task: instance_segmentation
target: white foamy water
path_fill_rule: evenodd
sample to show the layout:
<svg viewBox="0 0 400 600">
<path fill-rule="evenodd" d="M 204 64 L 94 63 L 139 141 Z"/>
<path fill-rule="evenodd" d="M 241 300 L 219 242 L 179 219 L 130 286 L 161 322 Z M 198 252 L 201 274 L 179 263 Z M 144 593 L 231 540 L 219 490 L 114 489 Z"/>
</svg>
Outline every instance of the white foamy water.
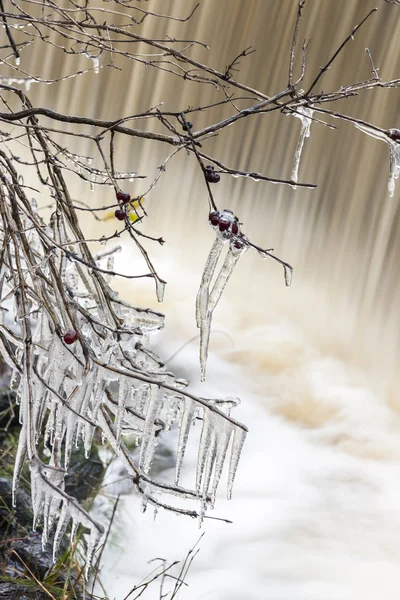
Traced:
<svg viewBox="0 0 400 600">
<path fill-rule="evenodd" d="M 172 369 L 191 380 L 195 391 L 223 396 L 236 394 L 243 400 L 235 414 L 249 429 L 231 501 L 225 500 L 222 483 L 215 509 L 209 515 L 233 520 L 232 524 L 207 519 L 202 530 L 205 534 L 180 596 L 189 600 L 369 600 L 398 598 L 400 539 L 400 418 L 388 405 L 384 397 L 372 392 L 367 383 L 367 374 L 356 370 L 339 357 L 322 353 L 302 332 L 299 325 L 268 308 L 268 298 L 261 281 L 259 297 L 251 295 L 245 303 L 238 293 L 243 281 L 240 274 L 234 274 L 232 284 L 215 315 L 206 385 L 199 383 L 198 341 L 187 346 L 171 363 Z M 156 556 L 171 561 L 183 559 L 200 535 L 196 521 L 160 511 L 154 522 L 152 510 L 145 514 L 140 513 L 140 498 L 134 493 L 122 495 L 109 542 L 103 555 L 101 578 L 110 598 L 122 599 L 155 565 L 147 563 Z M 162 262 L 160 268 L 169 281 L 166 297 L 167 328 L 160 336 L 157 350 L 165 358 L 195 333 L 194 304 L 200 273 L 181 264 Z M 184 480 L 193 481 L 196 449 L 193 444 L 185 464 Z M 145 598 L 159 598 L 159 587 L 155 583 L 144 594 Z M 252 325 L 251 312 L 260 308 L 262 303 L 264 316 Z M 107 482 L 118 479 L 119 473 L 115 464 Z M 295 285 L 288 293 L 296 295 Z"/>
</svg>

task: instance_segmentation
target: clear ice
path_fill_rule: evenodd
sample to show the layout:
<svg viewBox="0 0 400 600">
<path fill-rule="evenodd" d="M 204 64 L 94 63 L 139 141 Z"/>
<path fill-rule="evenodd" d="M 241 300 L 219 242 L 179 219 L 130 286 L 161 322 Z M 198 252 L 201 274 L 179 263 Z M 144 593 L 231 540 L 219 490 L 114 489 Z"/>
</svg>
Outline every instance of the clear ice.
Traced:
<svg viewBox="0 0 400 600">
<path fill-rule="evenodd" d="M 93 256 L 83 244 L 76 244 L 76 223 L 71 221 L 67 202 L 60 204 L 46 224 L 38 214 L 35 201 L 23 203 L 20 219 L 26 230 L 6 246 L 7 261 L 3 261 L 0 273 L 0 351 L 13 370 L 12 385 L 16 388 L 20 411 L 21 429 L 14 468 L 13 495 L 14 504 L 24 462 L 29 462 L 35 525 L 43 524 L 43 546 L 52 538 L 55 561 L 63 535 L 69 531 L 72 538 L 79 524 L 90 530 L 86 558 L 88 568 L 103 538 L 104 528 L 72 497 L 65 492 L 65 480 L 75 449 L 82 446 L 88 458 L 96 430 L 115 452 L 143 498 L 143 507 L 163 508 L 203 519 L 205 510 L 213 506 L 224 463 L 229 460 L 235 470 L 240 452 L 238 442 L 230 448 L 230 439 L 241 440 L 247 429 L 232 419 L 229 413 L 234 404 L 199 398 L 190 393 L 187 381 L 177 377 L 149 347 L 149 337 L 164 326 L 164 316 L 156 311 L 135 307 L 124 301 L 109 287 L 109 282 L 95 266 L 111 268 L 116 247 Z M 229 238 L 230 247 L 222 269 L 210 292 L 210 285 L 221 250 L 228 240 L 227 236 L 218 236 L 206 267 L 197 301 L 197 318 L 203 331 L 211 324 L 211 315 L 243 249 L 234 248 L 235 236 Z M 174 475 L 172 483 L 158 482 L 152 471 L 153 460 L 157 450 L 158 436 L 174 427 L 178 428 L 178 444 Z M 181 488 L 179 481 L 192 424 L 200 419 L 204 422 L 193 489 Z M 139 456 L 131 455 L 124 438 L 133 434 L 140 442 Z M 5 216 L 10 215 L 11 200 L 4 184 Z M 64 336 L 70 330 L 78 332 L 78 339 L 71 344 Z M 156 279 L 158 300 L 162 300 L 164 283 Z M 50 454 L 42 457 L 38 449 L 43 439 Z M 15 265 L 20 267 L 23 279 L 20 286 L 14 286 L 20 272 Z M 203 337 L 204 353 L 206 359 L 208 339 L 208 333 Z M 182 509 L 182 500 L 192 505 Z M 0 229 L 0 242 L 5 234 Z M 56 245 L 49 251 L 53 239 Z M 32 229 L 32 222 L 40 225 Z M 58 246 L 68 249 L 66 254 Z"/>
<path fill-rule="evenodd" d="M 298 140 L 295 152 L 291 176 L 292 181 L 296 183 L 298 182 L 298 177 L 299 167 L 304 145 L 305 139 L 310 136 L 310 129 L 312 121 L 313 109 L 304 106 L 300 106 L 295 110 L 297 111 L 289 114 L 300 119 L 301 121 L 301 126 Z M 295 188 L 297 187 L 293 186 Z"/>
<path fill-rule="evenodd" d="M 354 123 L 355 127 L 371 137 L 383 141 L 388 145 L 389 157 L 389 165 L 388 188 L 389 196 L 393 197 L 395 190 L 396 181 L 400 175 L 400 141 L 393 140 L 388 134 L 395 130 L 388 130 L 388 133 L 377 130 L 360 123 Z"/>
</svg>

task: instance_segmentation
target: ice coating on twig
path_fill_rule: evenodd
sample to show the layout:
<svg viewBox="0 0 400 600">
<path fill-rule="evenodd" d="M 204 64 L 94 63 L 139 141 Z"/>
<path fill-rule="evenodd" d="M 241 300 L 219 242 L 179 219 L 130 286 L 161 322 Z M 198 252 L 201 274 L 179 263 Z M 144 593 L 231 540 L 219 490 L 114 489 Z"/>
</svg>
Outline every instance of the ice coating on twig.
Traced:
<svg viewBox="0 0 400 600">
<path fill-rule="evenodd" d="M 201 381 L 205 380 L 212 317 L 212 313 L 216 306 L 237 261 L 243 252 L 242 248 L 246 245 L 240 234 L 238 219 L 233 215 L 232 211 L 227 209 L 223 211 L 215 211 L 209 215 L 209 222 L 216 233 L 216 237 L 214 241 L 203 271 L 200 287 L 196 300 L 196 317 L 197 325 L 200 329 L 200 372 Z M 210 291 L 211 283 L 223 246 L 229 240 L 230 243 L 227 257 L 217 277 L 211 292 Z"/>
<path fill-rule="evenodd" d="M 384 131 L 379 130 L 360 123 L 354 123 L 355 127 L 371 137 L 383 141 L 388 145 L 389 157 L 389 164 L 388 187 L 389 196 L 393 197 L 395 190 L 396 181 L 400 175 L 400 130 L 394 128 Z"/>
<path fill-rule="evenodd" d="M 289 114 L 300 119 L 301 121 L 301 126 L 298 140 L 295 152 L 291 176 L 292 181 L 296 183 L 298 182 L 298 177 L 299 167 L 304 145 L 305 139 L 310 136 L 310 129 L 312 121 L 313 109 L 304 106 L 300 106 L 295 110 L 297 111 Z M 296 185 L 292 187 L 296 189 Z"/>
<path fill-rule="evenodd" d="M 283 266 L 286 286 L 291 286 L 292 274 L 293 270 L 291 266 L 269 252 L 255 245 L 241 232 L 239 220 L 230 210 L 226 209 L 221 211 L 212 211 L 209 216 L 209 223 L 215 232 L 216 236 L 206 262 L 203 272 L 199 290 L 196 299 L 196 318 L 197 326 L 200 330 L 200 348 L 199 352 L 200 364 L 200 378 L 203 383 L 206 377 L 206 368 L 213 311 L 216 307 L 239 259 L 250 246 L 254 247 L 263 258 L 272 258 Z M 222 266 L 211 288 L 212 279 L 224 245 L 229 240 L 229 247 Z"/>
<path fill-rule="evenodd" d="M 77 243 L 76 222 L 67 210 L 69 199 L 65 197 L 46 224 L 38 215 L 35 202 L 29 202 L 23 197 L 18 235 L 13 235 L 5 242 L 4 231 L 0 229 L 0 240 L 5 258 L 0 270 L 0 298 L 10 298 L 10 307 L 0 306 L 0 351 L 13 369 L 11 385 L 15 388 L 20 410 L 21 431 L 16 456 L 13 485 L 13 502 L 25 460 L 30 465 L 34 524 L 43 524 L 43 546 L 53 537 L 53 551 L 55 560 L 62 537 L 69 528 L 72 538 L 80 524 L 89 530 L 89 541 L 86 553 L 87 569 L 101 540 L 103 529 L 79 503 L 65 492 L 64 482 L 76 448 L 83 446 L 86 458 L 90 453 L 95 432 L 99 432 L 118 457 L 143 499 L 143 504 L 201 518 L 212 503 L 228 448 L 226 430 L 247 429 L 232 418 L 224 403 L 196 397 L 187 390 L 188 382 L 177 377 L 149 346 L 149 336 L 164 326 L 164 316 L 152 310 L 132 307 L 108 287 L 109 273 L 103 278 L 102 269 L 113 270 L 114 249 L 92 256 L 84 243 Z M 212 446 L 200 452 L 201 463 L 197 471 L 203 492 L 198 496 L 194 481 L 192 491 L 178 485 L 192 423 L 203 418 L 212 435 Z M 158 482 L 153 473 L 152 464 L 160 434 L 177 425 L 179 432 L 174 482 Z M 10 231 L 14 228 L 21 188 L 12 189 L 12 193 L 2 188 L 4 218 Z M 225 242 L 236 238 L 220 232 L 203 282 L 210 284 L 219 253 Z M 123 439 L 133 434 L 140 440 L 140 456 L 132 456 Z M 208 311 L 201 305 L 199 314 L 201 323 L 207 323 Z M 42 456 L 40 449 L 43 439 L 51 453 Z M 182 499 L 201 508 L 182 508 Z M 162 300 L 163 282 L 159 280 L 158 297 Z M 214 292 L 214 305 L 221 295 Z M 228 279 L 223 269 L 222 279 Z M 57 193 L 63 194 L 61 184 Z M 166 504 L 164 496 L 171 497 Z"/>
</svg>

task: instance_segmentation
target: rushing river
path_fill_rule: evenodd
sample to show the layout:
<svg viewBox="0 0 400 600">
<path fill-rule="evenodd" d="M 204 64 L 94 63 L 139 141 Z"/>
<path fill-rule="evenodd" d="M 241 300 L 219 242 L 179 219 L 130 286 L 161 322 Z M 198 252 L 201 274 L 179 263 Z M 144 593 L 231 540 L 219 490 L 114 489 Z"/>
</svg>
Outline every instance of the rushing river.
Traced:
<svg viewBox="0 0 400 600">
<path fill-rule="evenodd" d="M 250 427 L 231 502 L 226 501 L 221 490 L 214 515 L 234 521 L 230 524 L 210 519 L 180 598 L 188 600 L 398 600 L 400 575 L 400 485 L 399 314 L 400 187 L 390 199 L 387 190 L 388 159 L 386 147 L 345 123 L 334 121 L 336 131 L 313 122 L 300 167 L 300 181 L 318 183 L 315 191 L 223 176 L 215 192 L 219 208 L 231 208 L 244 224 L 242 229 L 254 242 L 269 248 L 295 268 L 292 288 L 285 288 L 280 266 L 249 251 L 240 262 L 214 315 L 207 383 L 199 384 L 198 339 L 190 343 L 173 358 L 169 366 L 192 382 L 195 392 L 214 395 L 238 395 L 242 401 L 234 416 Z M 164 248 L 147 246 L 161 276 L 168 281 L 163 311 L 167 314 L 166 328 L 154 342 L 157 350 L 165 360 L 196 335 L 194 305 L 202 268 L 214 237 L 207 223 L 207 202 L 201 174 L 192 157 L 181 154 L 174 159 L 146 203 L 149 217 L 143 225 L 145 233 L 167 239 Z M 272 95 L 286 86 L 289 53 L 296 2 L 288 0 L 203 0 L 193 19 L 186 24 L 145 20 L 143 34 L 162 37 L 166 34 L 206 41 L 212 50 L 197 50 L 199 58 L 222 69 L 241 51 L 252 44 L 257 53 L 241 60 L 240 80 Z M 307 59 L 308 81 L 371 7 L 378 3 L 379 11 L 356 36 L 323 79 L 324 90 L 370 78 L 370 64 L 364 50 L 368 46 L 383 79 L 399 78 L 400 38 L 400 7 L 377 0 L 308 0 L 298 37 L 311 39 Z M 36 106 L 46 104 L 60 111 L 113 119 L 164 102 L 164 109 L 215 102 L 220 94 L 208 86 L 181 86 L 182 82 L 136 65 L 129 71 L 104 70 L 46 88 L 31 87 Z M 127 488 L 110 485 L 108 491 L 123 492 L 103 559 L 101 578 L 110 598 L 122 599 L 139 579 L 154 567 L 146 562 L 155 557 L 179 561 L 200 536 L 196 521 L 160 512 L 154 522 L 152 511 L 141 515 L 139 499 Z M 289 178 L 300 124 L 297 119 L 274 113 L 244 120 L 207 142 L 207 151 L 233 167 L 262 172 L 274 177 Z M 347 113 L 386 128 L 400 126 L 400 90 L 372 90 L 337 107 Z M 118 149 L 119 167 L 154 177 L 167 152 L 147 142 L 127 141 Z M 120 291 L 134 304 L 158 308 L 151 281 L 138 284 L 115 283 Z M 50 74 L 68 72 L 63 63 L 55 63 L 50 54 L 24 58 L 28 73 L 43 68 Z M 118 267 L 128 272 L 143 268 L 131 245 L 124 241 Z M 151 9 L 183 15 L 187 10 L 188 2 L 153 0 Z M 92 197 L 99 206 L 112 199 L 86 186 L 76 187 L 77 195 Z M 113 231 L 114 224 L 85 222 L 96 236 Z M 202 112 L 193 117 L 196 130 L 208 124 Z M 195 459 L 193 448 L 184 472 L 189 476 Z M 115 464 L 107 482 L 119 478 Z M 155 587 L 144 597 L 159 598 Z M 216 121 L 223 113 L 217 108 L 211 113 Z M 134 183 L 131 194 L 141 193 L 139 184 Z"/>
</svg>

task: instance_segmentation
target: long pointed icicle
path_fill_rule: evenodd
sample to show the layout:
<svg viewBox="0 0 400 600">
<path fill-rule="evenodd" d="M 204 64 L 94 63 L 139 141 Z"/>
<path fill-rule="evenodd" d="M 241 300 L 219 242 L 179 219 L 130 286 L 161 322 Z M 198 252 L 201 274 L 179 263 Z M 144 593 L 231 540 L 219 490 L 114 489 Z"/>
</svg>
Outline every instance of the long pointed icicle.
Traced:
<svg viewBox="0 0 400 600">
<path fill-rule="evenodd" d="M 140 469 L 146 474 L 148 473 L 153 459 L 155 449 L 154 445 L 155 431 L 154 423 L 162 406 L 162 399 L 160 396 L 160 392 L 157 386 L 151 384 L 146 416 L 141 444 L 139 464 Z"/>
<path fill-rule="evenodd" d="M 196 317 L 197 327 L 201 328 L 201 321 L 207 317 L 209 289 L 209 285 L 215 271 L 216 266 L 222 250 L 223 246 L 226 241 L 217 236 L 210 251 L 202 276 L 202 278 L 198 294 L 196 300 Z"/>
<path fill-rule="evenodd" d="M 206 318 L 202 319 L 200 325 L 200 378 L 203 383 L 206 378 L 206 367 L 208 355 L 209 342 L 210 336 L 212 316 L 212 312 L 208 312 Z"/>
<path fill-rule="evenodd" d="M 202 487 L 201 486 L 209 447 L 213 429 L 212 413 L 209 411 L 204 411 L 203 420 L 203 424 L 199 447 L 198 454 L 197 466 L 196 475 L 196 492 L 200 496 Z"/>
<path fill-rule="evenodd" d="M 395 189 L 396 181 L 399 177 L 400 173 L 400 143 L 395 141 L 390 140 L 388 141 L 389 157 L 389 168 L 388 189 L 390 197 L 393 197 Z"/>
<path fill-rule="evenodd" d="M 186 448 L 188 438 L 191 425 L 192 425 L 193 417 L 195 409 L 195 405 L 194 401 L 190 398 L 185 398 L 183 402 L 184 402 L 183 412 L 180 423 L 179 428 L 179 433 L 178 448 L 176 462 L 175 479 L 175 483 L 178 485 L 179 482 L 180 472 Z"/>
<path fill-rule="evenodd" d="M 247 250 L 248 246 L 245 244 L 242 245 L 233 238 L 230 243 L 228 252 L 220 272 L 218 275 L 210 294 L 207 287 L 204 293 L 204 300 L 207 293 L 207 303 L 204 307 L 204 312 L 199 311 L 201 319 L 200 324 L 200 357 L 201 381 L 204 381 L 206 376 L 206 368 L 212 317 L 212 313 L 220 299 L 227 283 L 241 255 Z M 201 292 L 201 287 L 199 293 Z"/>
<path fill-rule="evenodd" d="M 231 243 L 227 254 L 224 263 L 210 294 L 208 308 L 209 312 L 212 312 L 215 308 L 219 301 L 231 275 L 239 259 L 248 248 L 245 244 L 240 248 L 236 248 L 233 243 Z"/>
<path fill-rule="evenodd" d="M 300 131 L 297 145 L 294 156 L 294 160 L 292 170 L 291 178 L 293 182 L 298 182 L 298 174 L 300 162 L 304 145 L 305 139 L 310 136 L 310 130 L 312 119 L 313 109 L 301 106 L 296 109 L 296 112 L 290 113 L 301 120 L 301 127 Z"/>
<path fill-rule="evenodd" d="M 234 430 L 234 436 L 232 445 L 230 462 L 228 478 L 228 482 L 227 495 L 228 499 L 231 499 L 233 486 L 236 473 L 241 453 L 246 436 L 247 432 L 237 426 Z"/>
</svg>

